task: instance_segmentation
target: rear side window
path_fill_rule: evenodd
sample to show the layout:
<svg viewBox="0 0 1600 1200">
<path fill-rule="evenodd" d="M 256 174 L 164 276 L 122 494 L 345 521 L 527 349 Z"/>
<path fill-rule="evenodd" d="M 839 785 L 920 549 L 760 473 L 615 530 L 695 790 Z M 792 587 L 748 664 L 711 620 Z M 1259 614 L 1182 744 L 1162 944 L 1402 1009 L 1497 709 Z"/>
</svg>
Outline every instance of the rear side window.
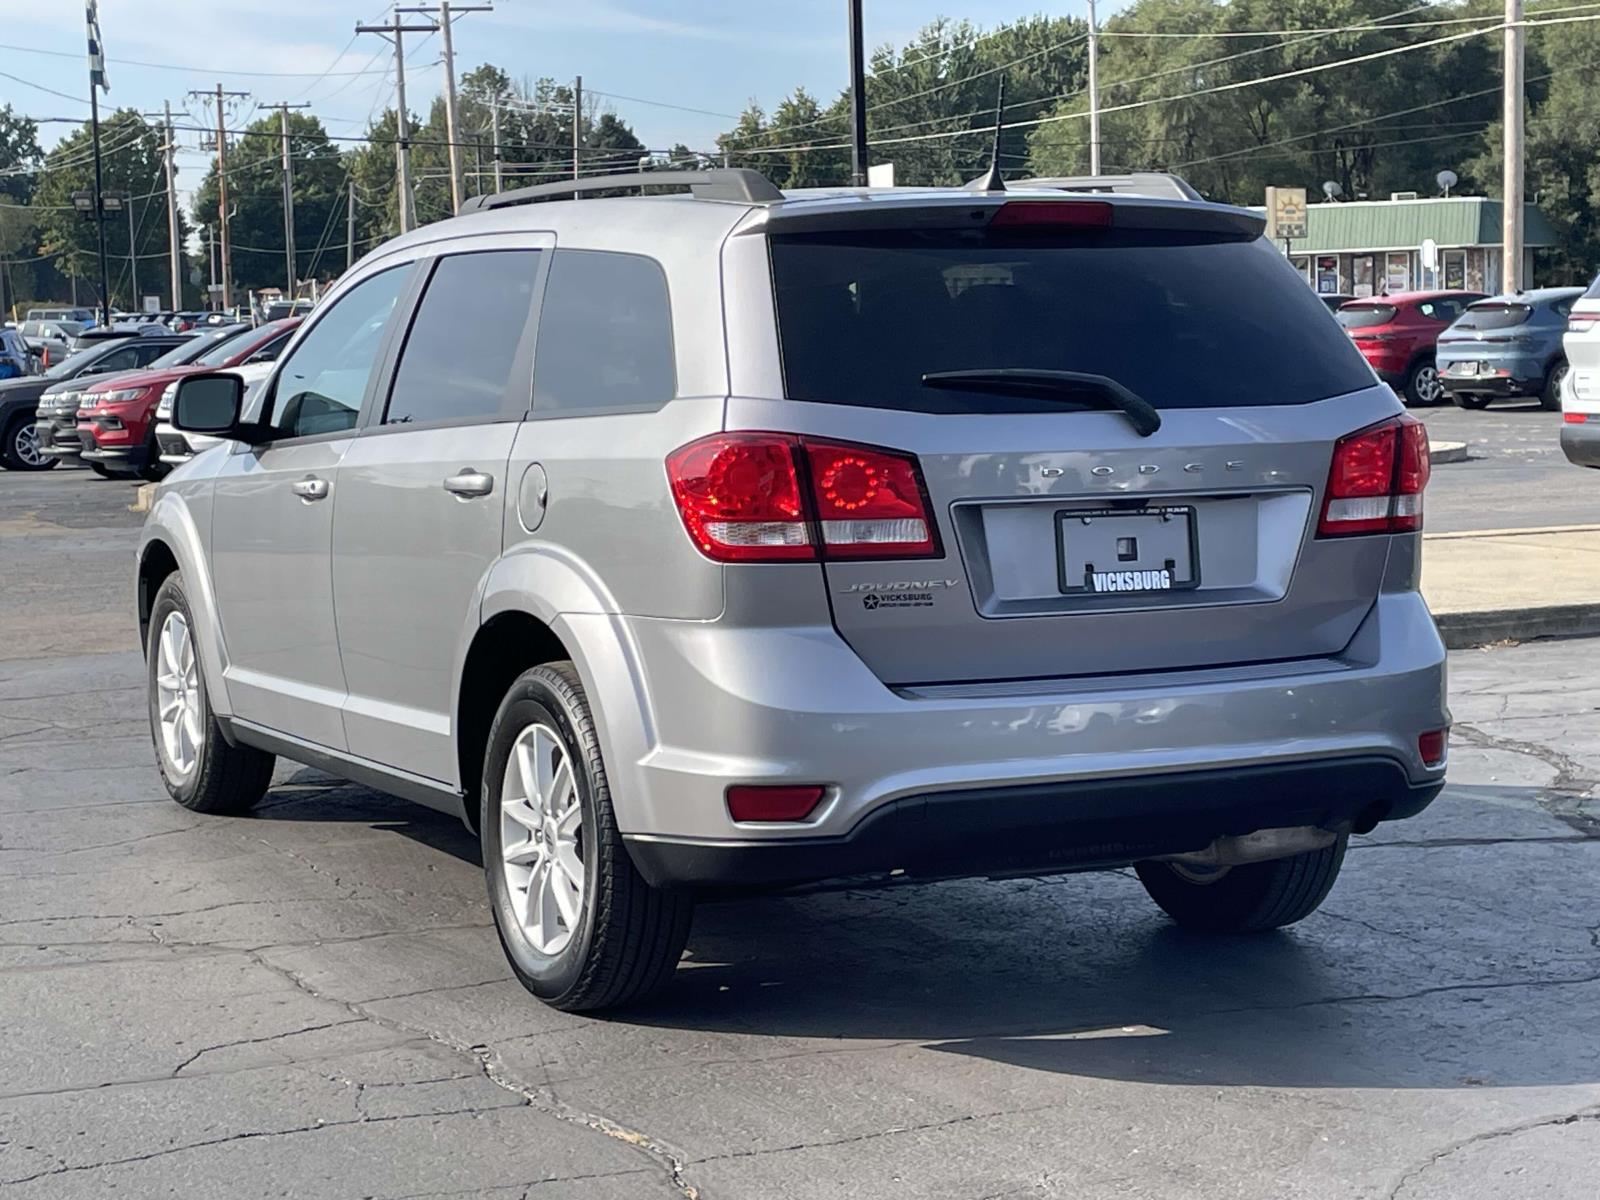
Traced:
<svg viewBox="0 0 1600 1200">
<path fill-rule="evenodd" d="M 541 309 L 534 365 L 534 412 L 556 414 L 655 409 L 667 402 L 677 391 L 669 296 L 665 274 L 657 261 L 641 256 L 607 252 L 557 249 L 554 254 L 548 287 Z"/>
<path fill-rule="evenodd" d="M 1532 308 L 1526 304 L 1490 302 L 1470 305 L 1457 323 L 1459 329 L 1493 330 L 1512 327 L 1526 323 L 1531 316 Z"/>
<path fill-rule="evenodd" d="M 527 410 L 526 377 L 523 373 L 522 395 L 513 404 L 508 400 L 520 351 L 524 352 L 540 262 L 538 250 L 506 250 L 453 255 L 439 259 L 413 321 L 398 365 L 383 423 L 387 425 L 477 420 Z"/>
<path fill-rule="evenodd" d="M 1323 303 L 1265 240 L 1224 239 L 1202 234 L 1138 230 L 1032 237 L 962 230 L 775 235 L 770 242 L 786 393 L 792 399 L 927 412 L 1060 411 L 1060 402 L 923 386 L 925 372 L 1025 367 L 1106 375 L 1161 409 L 1303 404 L 1371 386 L 1371 373 L 1353 345 L 1328 319 Z"/>
<path fill-rule="evenodd" d="M 1367 328 L 1387 324 L 1393 321 L 1398 311 L 1393 305 L 1379 304 L 1347 304 L 1338 310 L 1336 317 L 1340 325 L 1347 329 Z"/>
</svg>

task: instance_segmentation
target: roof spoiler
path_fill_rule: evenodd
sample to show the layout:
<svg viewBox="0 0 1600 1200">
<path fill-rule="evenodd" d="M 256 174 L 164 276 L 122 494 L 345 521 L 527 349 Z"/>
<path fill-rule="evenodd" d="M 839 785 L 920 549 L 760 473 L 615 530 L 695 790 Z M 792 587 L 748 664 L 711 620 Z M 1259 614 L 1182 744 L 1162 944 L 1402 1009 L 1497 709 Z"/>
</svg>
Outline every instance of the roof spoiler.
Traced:
<svg viewBox="0 0 1600 1200">
<path fill-rule="evenodd" d="M 1079 193 L 1089 193 L 1143 195 L 1159 198 L 1199 201 L 1204 198 L 1186 181 L 1175 174 L 1161 172 L 1134 172 L 1129 174 L 1073 177 L 1043 177 L 1012 181 L 1012 188 L 1030 188 L 1051 189 Z"/>
<path fill-rule="evenodd" d="M 782 201 L 783 193 L 762 174 L 748 168 L 717 168 L 708 170 L 655 171 L 585 177 L 573 180 L 536 185 L 473 197 L 462 203 L 458 212 L 462 214 L 553 200 L 573 199 L 584 193 L 621 190 L 633 193 L 643 188 L 674 187 L 687 188 L 696 198 L 759 205 Z"/>
</svg>

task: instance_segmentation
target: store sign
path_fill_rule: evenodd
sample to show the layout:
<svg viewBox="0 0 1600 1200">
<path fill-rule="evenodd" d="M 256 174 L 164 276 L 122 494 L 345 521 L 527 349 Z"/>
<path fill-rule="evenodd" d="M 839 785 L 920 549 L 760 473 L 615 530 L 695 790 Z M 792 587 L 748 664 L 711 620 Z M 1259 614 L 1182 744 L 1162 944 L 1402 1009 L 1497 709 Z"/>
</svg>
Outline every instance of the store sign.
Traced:
<svg viewBox="0 0 1600 1200">
<path fill-rule="evenodd" d="M 1274 240 L 1303 239 L 1309 236 L 1306 192 L 1305 188 L 1269 187 L 1266 190 L 1267 236 Z"/>
</svg>

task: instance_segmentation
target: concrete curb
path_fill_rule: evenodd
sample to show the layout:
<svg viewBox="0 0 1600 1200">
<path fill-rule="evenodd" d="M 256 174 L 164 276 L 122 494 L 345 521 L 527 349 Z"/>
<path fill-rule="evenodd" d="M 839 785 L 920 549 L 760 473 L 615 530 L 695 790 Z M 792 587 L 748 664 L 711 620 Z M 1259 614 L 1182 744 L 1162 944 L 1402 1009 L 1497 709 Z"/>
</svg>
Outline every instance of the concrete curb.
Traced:
<svg viewBox="0 0 1600 1200">
<path fill-rule="evenodd" d="M 1495 610 L 1438 613 L 1435 619 L 1446 647 L 1451 650 L 1474 648 L 1506 641 L 1523 641 L 1552 637 L 1575 637 L 1600 635 L 1600 602 Z"/>
<path fill-rule="evenodd" d="M 1431 443 L 1430 450 L 1430 462 L 1435 465 L 1455 463 L 1469 460 L 1467 442 L 1440 441 Z"/>
</svg>

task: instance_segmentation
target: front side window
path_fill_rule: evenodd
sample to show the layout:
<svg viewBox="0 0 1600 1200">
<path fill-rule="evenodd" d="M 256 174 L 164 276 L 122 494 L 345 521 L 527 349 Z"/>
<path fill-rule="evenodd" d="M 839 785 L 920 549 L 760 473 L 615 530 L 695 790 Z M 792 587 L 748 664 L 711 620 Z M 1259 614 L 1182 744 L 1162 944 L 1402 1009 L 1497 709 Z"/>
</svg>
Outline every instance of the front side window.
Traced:
<svg viewBox="0 0 1600 1200">
<path fill-rule="evenodd" d="M 505 250 L 452 255 L 439 260 L 412 323 L 399 361 L 383 423 L 389 425 L 475 420 L 508 412 L 515 364 L 525 336 L 534 301 L 540 251 L 534 250 Z M 516 411 L 519 417 L 527 408 L 526 377 Z"/>
<path fill-rule="evenodd" d="M 677 390 L 670 304 L 666 276 L 657 261 L 638 255 L 582 250 L 556 250 L 541 310 L 534 366 L 534 412 L 581 413 L 657 408 L 671 399 Z"/>
<path fill-rule="evenodd" d="M 291 438 L 346 431 L 354 428 L 390 317 L 410 274 L 409 264 L 380 272 L 360 282 L 336 301 L 299 342 L 278 373 L 269 423 L 280 437 Z"/>
</svg>

